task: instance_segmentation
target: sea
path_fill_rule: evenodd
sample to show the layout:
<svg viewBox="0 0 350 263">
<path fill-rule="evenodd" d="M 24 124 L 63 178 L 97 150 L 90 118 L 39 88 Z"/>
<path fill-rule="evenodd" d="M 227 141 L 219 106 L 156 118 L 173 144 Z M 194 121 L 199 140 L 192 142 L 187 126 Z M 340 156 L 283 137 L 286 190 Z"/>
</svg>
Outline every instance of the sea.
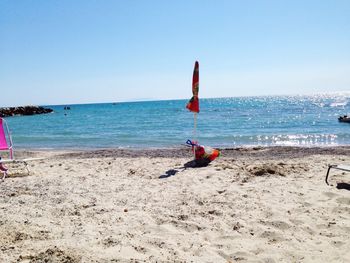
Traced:
<svg viewBox="0 0 350 263">
<path fill-rule="evenodd" d="M 350 93 L 338 93 L 340 94 L 304 96 L 273 96 L 218 98 L 200 99 L 200 110 L 195 119 L 194 114 L 185 108 L 187 100 L 171 100 L 103 103 L 97 104 L 55 105 L 44 105 L 53 109 L 53 113 L 39 115 L 6 117 L 10 130 L 15 148 L 26 149 L 89 149 L 112 148 L 154 148 L 183 147 L 188 139 L 195 140 L 203 145 L 224 148 L 247 146 L 325 146 L 350 145 L 350 123 L 342 123 L 337 120 L 339 116 L 350 114 Z"/>
</svg>

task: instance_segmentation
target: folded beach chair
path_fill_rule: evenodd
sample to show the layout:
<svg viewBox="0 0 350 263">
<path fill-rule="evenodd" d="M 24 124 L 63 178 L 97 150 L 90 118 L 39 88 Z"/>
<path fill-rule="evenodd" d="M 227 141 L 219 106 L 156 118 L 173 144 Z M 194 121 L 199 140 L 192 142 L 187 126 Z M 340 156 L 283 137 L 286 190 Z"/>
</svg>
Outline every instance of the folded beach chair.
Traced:
<svg viewBox="0 0 350 263">
<path fill-rule="evenodd" d="M 12 159 L 13 159 L 13 146 L 11 137 L 8 126 L 5 120 L 6 119 L 0 118 L 0 151 L 8 151 L 9 153 L 9 158 Z"/>
<path fill-rule="evenodd" d="M 10 131 L 6 122 L 4 118 L 0 118 L 0 153 L 6 151 L 4 152 L 8 152 L 8 159 L 2 159 L 0 155 L 0 172 L 3 173 L 3 174 L 1 178 L 3 181 L 7 175 L 8 170 L 9 169 L 4 166 L 5 163 L 23 163 L 24 165 L 29 174 L 29 172 L 27 161 L 44 159 L 42 158 L 35 158 L 19 159 L 15 159 L 14 156 L 14 151 L 13 144 L 11 136 Z"/>
<path fill-rule="evenodd" d="M 11 160 L 13 160 L 13 148 L 11 136 L 9 131 L 8 126 L 5 120 L 1 118 L 0 119 L 0 151 L 8 151 L 9 160 L 5 160 L 1 159 L 1 155 L 0 158 L 0 172 L 2 172 L 3 173 L 2 180 L 6 177 L 8 169 L 2 164 Z"/>
<path fill-rule="evenodd" d="M 328 177 L 330 172 L 330 168 L 331 170 L 332 168 L 344 171 L 350 172 L 350 165 L 329 165 L 327 173 L 325 180 L 326 184 L 329 185 L 328 181 Z"/>
</svg>

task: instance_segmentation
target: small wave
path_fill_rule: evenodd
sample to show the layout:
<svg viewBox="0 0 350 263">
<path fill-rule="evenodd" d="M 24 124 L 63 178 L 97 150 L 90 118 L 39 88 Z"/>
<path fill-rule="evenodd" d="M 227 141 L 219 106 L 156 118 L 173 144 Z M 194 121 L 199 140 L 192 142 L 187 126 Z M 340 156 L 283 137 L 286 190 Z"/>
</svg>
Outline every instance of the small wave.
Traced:
<svg viewBox="0 0 350 263">
<path fill-rule="evenodd" d="M 343 101 L 341 102 L 334 102 L 330 104 L 330 107 L 345 107 L 348 103 L 348 101 Z"/>
</svg>

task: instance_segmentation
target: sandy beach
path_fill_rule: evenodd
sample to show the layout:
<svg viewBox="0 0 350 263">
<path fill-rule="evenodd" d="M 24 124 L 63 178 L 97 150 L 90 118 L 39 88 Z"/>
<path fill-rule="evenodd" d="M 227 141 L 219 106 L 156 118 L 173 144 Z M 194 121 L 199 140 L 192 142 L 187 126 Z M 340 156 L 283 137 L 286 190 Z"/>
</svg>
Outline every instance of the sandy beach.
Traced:
<svg viewBox="0 0 350 263">
<path fill-rule="evenodd" d="M 350 147 L 316 148 L 272 147 L 256 147 L 252 148 L 236 148 L 222 150 L 222 156 L 204 168 L 182 168 L 192 157 L 189 149 L 135 150 L 47 151 L 20 151 L 16 157 L 42 157 L 46 159 L 29 162 L 29 175 L 22 168 L 15 170 L 0 184 L 0 262 L 232 262 L 350 262 L 350 173 L 333 170 L 330 179 L 331 187 L 324 182 L 328 164 L 350 164 Z"/>
</svg>

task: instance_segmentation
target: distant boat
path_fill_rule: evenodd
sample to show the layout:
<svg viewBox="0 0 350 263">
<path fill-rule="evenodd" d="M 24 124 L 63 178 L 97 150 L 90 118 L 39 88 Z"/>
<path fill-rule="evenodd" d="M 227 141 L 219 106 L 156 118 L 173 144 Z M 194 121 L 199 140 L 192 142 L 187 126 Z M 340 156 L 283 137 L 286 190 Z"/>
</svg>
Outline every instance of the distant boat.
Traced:
<svg viewBox="0 0 350 263">
<path fill-rule="evenodd" d="M 350 117 L 349 117 L 346 115 L 342 116 L 341 115 L 338 119 L 339 122 L 345 122 L 350 123 Z"/>
</svg>

